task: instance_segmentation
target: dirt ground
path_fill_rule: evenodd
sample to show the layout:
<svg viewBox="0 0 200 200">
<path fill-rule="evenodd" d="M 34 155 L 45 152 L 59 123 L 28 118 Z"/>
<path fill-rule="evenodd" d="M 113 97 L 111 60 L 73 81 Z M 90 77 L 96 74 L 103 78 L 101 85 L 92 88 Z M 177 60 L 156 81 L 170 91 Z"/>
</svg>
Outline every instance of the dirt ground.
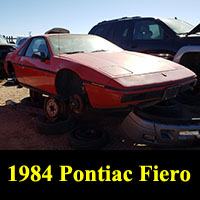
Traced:
<svg viewBox="0 0 200 200">
<path fill-rule="evenodd" d="M 60 134 L 49 135 L 45 134 L 41 134 L 36 131 L 35 124 L 35 120 L 37 116 L 43 109 L 31 109 L 27 110 L 26 107 L 23 107 L 23 99 L 29 96 L 29 90 L 25 88 L 17 88 L 17 86 L 8 85 L 6 80 L 0 80 L 0 150 L 73 150 L 69 143 L 68 138 L 68 133 Z M 147 150 L 153 148 L 146 145 L 140 144 L 135 144 L 131 141 L 124 138 L 116 127 L 118 126 L 119 122 L 117 117 L 115 118 L 112 117 L 112 119 L 107 119 L 113 121 L 112 126 L 108 127 L 109 133 L 109 143 L 102 149 L 107 150 Z M 17 106 L 10 105 L 9 99 L 13 102 L 17 103 Z M 191 149 L 200 149 L 199 147 L 194 147 Z"/>
<path fill-rule="evenodd" d="M 0 135 L 0 149 L 3 150 L 70 150 L 72 149 L 69 144 L 67 135 L 68 133 L 56 135 L 47 135 L 38 133 L 35 128 L 35 119 L 37 116 L 37 112 L 33 111 L 33 112 L 28 111 L 25 109 L 18 108 L 22 104 L 21 101 L 25 98 L 29 96 L 29 90 L 25 88 L 17 88 L 17 86 L 13 86 L 6 83 L 8 82 L 4 80 L 0 82 Z M 135 147 L 132 142 L 124 140 L 118 131 L 114 132 L 110 134 L 110 138 L 109 143 L 102 149 L 134 149 L 139 147 L 146 148 L 146 145 L 139 145 Z M 9 99 L 13 102 L 17 103 L 17 106 L 11 106 L 9 103 Z"/>
</svg>

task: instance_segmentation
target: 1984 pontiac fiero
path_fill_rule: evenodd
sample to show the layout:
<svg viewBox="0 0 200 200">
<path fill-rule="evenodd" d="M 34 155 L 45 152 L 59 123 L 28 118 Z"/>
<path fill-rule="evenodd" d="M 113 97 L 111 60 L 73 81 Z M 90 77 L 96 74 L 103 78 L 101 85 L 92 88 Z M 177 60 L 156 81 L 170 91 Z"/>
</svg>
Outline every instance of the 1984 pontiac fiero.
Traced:
<svg viewBox="0 0 200 200">
<path fill-rule="evenodd" d="M 52 34 L 33 37 L 27 40 L 20 49 L 8 54 L 5 63 L 5 70 L 11 76 L 15 75 L 20 84 L 36 92 L 49 95 L 51 97 L 47 105 L 47 111 L 53 115 L 60 109 L 56 107 L 54 99 L 61 100 L 69 103 L 72 110 L 76 113 L 81 113 L 86 103 L 94 108 L 120 108 L 164 100 L 175 97 L 178 93 L 183 91 L 194 85 L 196 81 L 196 75 L 192 72 L 184 67 L 175 63 L 159 58 L 153 56 L 125 51 L 104 39 L 98 36 L 69 34 Z"/>
</svg>

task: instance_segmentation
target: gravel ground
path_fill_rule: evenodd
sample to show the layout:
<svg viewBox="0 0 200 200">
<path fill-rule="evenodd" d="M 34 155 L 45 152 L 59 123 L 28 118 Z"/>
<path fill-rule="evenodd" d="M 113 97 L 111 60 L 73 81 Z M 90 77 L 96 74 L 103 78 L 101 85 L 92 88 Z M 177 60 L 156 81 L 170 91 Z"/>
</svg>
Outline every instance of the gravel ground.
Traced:
<svg viewBox="0 0 200 200">
<path fill-rule="evenodd" d="M 21 100 L 29 96 L 29 90 L 25 88 L 17 88 L 17 86 L 9 86 L 6 81 L 0 81 L 0 122 L 1 126 L 0 131 L 0 149 L 3 150 L 73 150 L 69 143 L 68 137 L 68 133 L 62 134 L 56 134 L 52 135 L 42 134 L 38 133 L 35 128 L 35 120 L 37 116 L 37 109 L 27 110 L 22 106 Z M 97 121 L 102 121 L 109 134 L 109 143 L 102 149 L 109 150 L 148 150 L 153 148 L 147 145 L 139 144 L 135 144 L 131 141 L 124 138 L 119 132 L 118 127 L 122 118 L 118 116 L 104 116 L 104 114 L 92 116 L 93 120 L 95 117 Z M 5 103 L 10 100 L 18 104 L 16 106 L 10 106 Z M 200 147 L 192 147 L 186 149 L 200 149 Z"/>
</svg>

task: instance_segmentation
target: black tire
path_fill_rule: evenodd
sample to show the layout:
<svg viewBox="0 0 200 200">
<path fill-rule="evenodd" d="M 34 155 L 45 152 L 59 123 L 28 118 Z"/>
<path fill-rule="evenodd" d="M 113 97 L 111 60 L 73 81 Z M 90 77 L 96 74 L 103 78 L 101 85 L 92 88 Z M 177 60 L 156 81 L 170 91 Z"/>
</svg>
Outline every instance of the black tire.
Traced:
<svg viewBox="0 0 200 200">
<path fill-rule="evenodd" d="M 69 143 L 73 149 L 78 150 L 94 150 L 103 148 L 108 142 L 109 140 L 109 136 L 107 132 L 107 131 L 102 128 L 96 127 L 86 124 L 84 125 L 80 125 L 75 129 L 71 131 L 68 135 Z"/>
<path fill-rule="evenodd" d="M 35 128 L 38 133 L 45 134 L 63 134 L 68 132 L 74 128 L 76 124 L 76 120 L 71 118 L 69 118 L 66 120 L 54 122 L 50 122 L 44 117 L 46 116 L 38 116 L 35 121 Z"/>
<path fill-rule="evenodd" d="M 52 97 L 49 97 L 45 99 L 44 104 L 44 114 L 47 119 L 52 122 L 55 122 L 59 120 L 67 119 L 68 117 L 67 110 L 67 106 L 65 101 L 60 101 Z"/>
</svg>

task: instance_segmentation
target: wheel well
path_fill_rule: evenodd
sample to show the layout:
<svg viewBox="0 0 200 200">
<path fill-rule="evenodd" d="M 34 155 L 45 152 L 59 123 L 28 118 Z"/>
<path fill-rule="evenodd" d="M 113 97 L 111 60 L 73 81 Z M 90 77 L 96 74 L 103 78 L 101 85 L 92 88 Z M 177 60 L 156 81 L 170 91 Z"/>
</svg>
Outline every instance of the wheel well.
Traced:
<svg viewBox="0 0 200 200">
<path fill-rule="evenodd" d="M 62 69 L 64 70 L 59 71 L 56 76 L 55 83 L 56 90 L 60 98 L 67 100 L 69 97 L 70 96 L 75 93 L 81 93 L 82 87 L 82 80 L 79 76 L 78 74 L 71 70 L 66 69 Z"/>
<path fill-rule="evenodd" d="M 7 71 L 9 76 L 12 77 L 14 71 L 15 74 L 15 72 L 14 68 L 11 62 L 9 60 L 7 63 Z"/>
<path fill-rule="evenodd" d="M 194 72 L 199 76 L 200 74 L 200 52 L 188 52 L 184 54 L 180 60 L 180 64 L 181 64 L 188 68 Z"/>
</svg>

